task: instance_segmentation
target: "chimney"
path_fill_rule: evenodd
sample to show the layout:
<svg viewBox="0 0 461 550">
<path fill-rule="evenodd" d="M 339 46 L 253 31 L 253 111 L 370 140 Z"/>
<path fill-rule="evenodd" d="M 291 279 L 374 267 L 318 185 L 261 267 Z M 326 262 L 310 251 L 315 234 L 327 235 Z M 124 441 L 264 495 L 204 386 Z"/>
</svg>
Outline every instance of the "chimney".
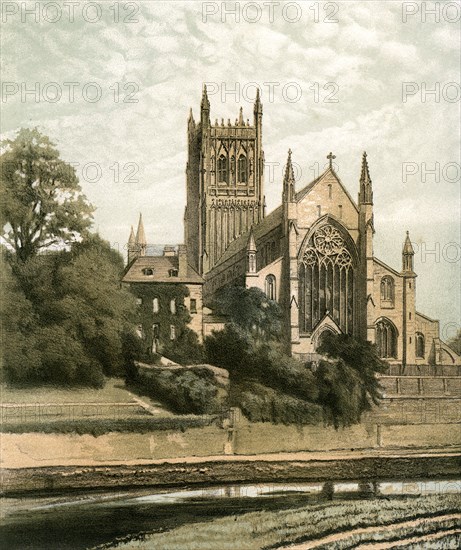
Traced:
<svg viewBox="0 0 461 550">
<path fill-rule="evenodd" d="M 179 245 L 178 250 L 178 273 L 179 277 L 186 277 L 187 275 L 187 249 L 186 245 Z"/>
</svg>

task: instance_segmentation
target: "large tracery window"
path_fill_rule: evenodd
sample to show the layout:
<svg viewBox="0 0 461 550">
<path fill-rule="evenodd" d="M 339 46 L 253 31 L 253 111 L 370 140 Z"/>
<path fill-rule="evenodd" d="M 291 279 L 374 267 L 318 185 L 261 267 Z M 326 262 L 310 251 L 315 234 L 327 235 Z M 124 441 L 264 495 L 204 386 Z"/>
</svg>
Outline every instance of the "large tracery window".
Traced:
<svg viewBox="0 0 461 550">
<path fill-rule="evenodd" d="M 376 344 L 379 356 L 382 358 L 397 358 L 397 332 L 393 324 L 388 319 L 381 319 L 376 324 Z"/>
<path fill-rule="evenodd" d="M 310 333 L 327 312 L 338 325 L 344 333 L 354 334 L 354 295 L 355 291 L 354 278 L 354 265 L 352 256 L 339 230 L 330 225 L 324 225 L 314 232 L 302 257 L 299 270 L 300 332 Z"/>
</svg>

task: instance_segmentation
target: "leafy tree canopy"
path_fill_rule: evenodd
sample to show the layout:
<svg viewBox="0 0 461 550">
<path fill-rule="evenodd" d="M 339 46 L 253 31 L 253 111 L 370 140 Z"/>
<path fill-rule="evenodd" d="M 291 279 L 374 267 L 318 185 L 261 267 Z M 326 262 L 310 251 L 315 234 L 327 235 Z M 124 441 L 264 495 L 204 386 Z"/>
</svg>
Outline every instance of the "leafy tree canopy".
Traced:
<svg viewBox="0 0 461 550">
<path fill-rule="evenodd" d="M 372 409 L 372 405 L 378 405 L 382 396 L 380 383 L 376 375 L 388 371 L 388 363 L 379 358 L 374 345 L 369 342 L 358 340 L 346 334 L 336 335 L 332 333 L 326 333 L 322 338 L 317 352 L 326 356 L 327 360 L 320 361 L 319 366 L 315 373 L 319 390 L 319 402 L 323 404 L 327 415 L 327 420 L 337 427 L 341 425 L 346 426 L 360 422 L 361 414 Z"/>
<path fill-rule="evenodd" d="M 103 375 L 123 375 L 128 361 L 132 361 L 137 353 L 133 336 L 129 336 L 135 323 L 136 308 L 134 296 L 120 285 L 120 276 L 123 265 L 122 257 L 96 235 L 89 235 L 81 242 L 74 242 L 69 251 L 32 257 L 24 262 L 11 255 L 11 283 L 2 307 L 12 310 L 19 304 L 22 317 L 29 319 L 27 326 L 18 324 L 14 316 L 4 318 L 7 331 L 13 336 L 10 353 L 5 358 L 4 367 L 8 381 L 25 384 L 50 383 L 99 386 L 103 384 Z M 28 360 L 29 356 L 33 358 L 33 363 Z"/>
<path fill-rule="evenodd" d="M 278 339 L 281 335 L 281 313 L 279 305 L 274 301 L 268 299 L 264 292 L 256 288 L 247 288 L 236 286 L 223 288 L 217 295 L 213 307 L 217 313 L 222 314 L 227 316 L 230 322 L 247 332 L 257 339 Z"/>
<path fill-rule="evenodd" d="M 2 144 L 2 153 L 0 157 L 0 222 L 4 239 L 14 250 L 21 261 L 25 261 L 37 254 L 40 250 L 48 248 L 53 245 L 67 245 L 86 233 L 92 222 L 92 214 L 93 210 L 82 193 L 74 168 L 60 159 L 59 153 L 52 142 L 36 129 L 21 129 L 14 140 L 5 140 Z"/>
<path fill-rule="evenodd" d="M 459 355 L 461 355 L 461 329 L 459 329 L 456 335 L 447 342 L 451 349 L 452 349 Z"/>
</svg>

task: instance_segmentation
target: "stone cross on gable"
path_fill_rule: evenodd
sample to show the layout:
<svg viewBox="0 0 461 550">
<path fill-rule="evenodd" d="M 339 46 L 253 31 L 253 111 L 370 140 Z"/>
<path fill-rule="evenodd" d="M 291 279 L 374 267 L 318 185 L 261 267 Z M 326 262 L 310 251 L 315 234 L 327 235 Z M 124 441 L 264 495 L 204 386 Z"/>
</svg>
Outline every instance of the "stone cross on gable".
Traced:
<svg viewBox="0 0 461 550">
<path fill-rule="evenodd" d="M 331 153 L 333 152 L 330 152 L 327 158 L 329 161 L 329 167 L 332 168 L 333 168 L 333 160 L 337 157 Z"/>
</svg>

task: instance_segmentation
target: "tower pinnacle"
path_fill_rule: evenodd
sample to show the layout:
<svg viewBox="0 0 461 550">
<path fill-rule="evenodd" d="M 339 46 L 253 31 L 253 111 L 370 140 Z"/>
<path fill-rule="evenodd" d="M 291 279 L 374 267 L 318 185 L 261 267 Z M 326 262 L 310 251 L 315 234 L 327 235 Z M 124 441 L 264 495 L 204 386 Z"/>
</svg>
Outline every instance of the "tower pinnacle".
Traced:
<svg viewBox="0 0 461 550">
<path fill-rule="evenodd" d="M 406 236 L 403 247 L 402 254 L 402 271 L 408 273 L 414 273 L 414 261 L 413 263 L 415 253 L 409 235 L 409 231 L 406 231 Z"/>
<path fill-rule="evenodd" d="M 292 162 L 292 152 L 289 148 L 287 162 L 284 176 L 283 185 L 283 200 L 291 202 L 294 198 L 295 194 L 295 180 Z"/>
<path fill-rule="evenodd" d="M 210 103 L 207 94 L 207 89 L 206 84 L 204 84 L 203 89 L 202 95 L 201 108 L 204 109 L 209 110 L 210 108 Z"/>
<path fill-rule="evenodd" d="M 373 204 L 373 200 L 372 181 L 370 176 L 367 158 L 367 154 L 368 153 L 364 152 L 362 158 L 362 163 L 360 181 L 360 188 L 359 201 L 363 204 Z"/>
</svg>

